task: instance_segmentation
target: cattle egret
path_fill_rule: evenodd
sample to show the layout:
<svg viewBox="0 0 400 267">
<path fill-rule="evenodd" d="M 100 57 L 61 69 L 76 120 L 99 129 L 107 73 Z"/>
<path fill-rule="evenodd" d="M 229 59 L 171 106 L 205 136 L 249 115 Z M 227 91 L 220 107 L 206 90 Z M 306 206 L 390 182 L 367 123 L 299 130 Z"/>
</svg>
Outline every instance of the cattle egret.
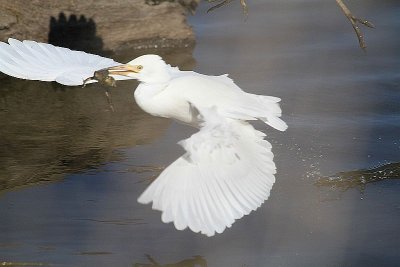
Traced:
<svg viewBox="0 0 400 267">
<path fill-rule="evenodd" d="M 286 130 L 287 126 L 281 119 L 280 99 L 276 97 L 251 94 L 243 91 L 226 75 L 210 76 L 190 71 L 182 71 L 165 63 L 159 55 L 143 55 L 123 65 L 110 59 L 95 55 L 38 42 L 9 39 L 7 43 L 0 42 L 0 71 L 14 77 L 31 80 L 54 81 L 64 85 L 74 86 L 81 85 L 94 75 L 95 71 L 106 69 L 111 77 L 117 80 L 128 79 L 137 79 L 140 83 L 133 94 L 137 103 L 144 111 L 156 116 L 171 118 L 200 129 L 197 133 L 178 143 L 185 149 L 185 153 L 166 168 L 138 199 L 142 204 L 152 203 L 153 209 L 162 211 L 161 219 L 165 223 L 173 222 L 177 230 L 189 229 L 212 237 L 215 233 L 221 233 L 238 219 L 258 208 L 269 197 L 275 178 L 276 169 L 270 143 L 264 139 L 265 134 L 255 129 L 247 121 L 260 120 L 280 131 Z"/>
</svg>

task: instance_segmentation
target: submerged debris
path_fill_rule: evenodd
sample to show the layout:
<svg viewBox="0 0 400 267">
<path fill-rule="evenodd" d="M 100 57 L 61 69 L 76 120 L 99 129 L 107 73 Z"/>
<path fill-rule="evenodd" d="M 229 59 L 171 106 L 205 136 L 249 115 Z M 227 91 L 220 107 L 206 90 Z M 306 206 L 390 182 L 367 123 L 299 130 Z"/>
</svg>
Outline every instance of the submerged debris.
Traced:
<svg viewBox="0 0 400 267">
<path fill-rule="evenodd" d="M 116 87 L 116 83 L 115 79 L 111 76 L 109 76 L 109 71 L 106 69 L 100 69 L 102 70 L 95 71 L 93 76 L 88 78 L 83 81 L 83 87 L 85 87 L 88 82 L 91 81 L 95 80 L 101 83 L 105 84 L 109 86 Z"/>
<path fill-rule="evenodd" d="M 395 163 L 390 163 L 379 166 L 374 168 L 345 172 L 341 172 L 337 174 L 331 176 L 319 178 L 315 183 L 316 186 L 327 186 L 339 189 L 343 191 L 352 188 L 357 187 L 363 190 L 367 184 L 388 179 L 400 179 L 400 162 Z"/>
<path fill-rule="evenodd" d="M 161 264 L 155 260 L 151 255 L 145 254 L 146 257 L 150 263 L 136 263 L 132 266 L 135 267 L 207 267 L 207 261 L 201 256 L 195 255 L 197 256 L 193 256 L 193 258 L 185 259 L 181 261 L 175 263 L 165 264 Z"/>
<path fill-rule="evenodd" d="M 20 266 L 18 267 L 25 266 L 31 267 L 34 266 L 49 266 L 49 264 L 43 263 L 27 262 L 10 262 L 4 261 L 6 262 L 0 262 L 0 266 Z"/>
</svg>

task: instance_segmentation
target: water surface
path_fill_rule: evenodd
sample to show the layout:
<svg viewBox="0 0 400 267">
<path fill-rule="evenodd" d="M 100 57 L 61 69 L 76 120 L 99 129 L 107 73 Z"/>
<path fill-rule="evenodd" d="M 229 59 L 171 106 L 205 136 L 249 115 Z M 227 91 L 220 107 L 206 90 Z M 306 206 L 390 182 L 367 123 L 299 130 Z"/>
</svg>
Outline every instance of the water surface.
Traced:
<svg viewBox="0 0 400 267">
<path fill-rule="evenodd" d="M 375 30 L 364 29 L 369 52 L 364 53 L 357 46 L 357 40 L 349 24 L 333 1 L 250 1 L 250 17 L 244 22 L 239 5 L 235 4 L 206 15 L 204 3 L 190 21 L 197 35 L 197 44 L 192 59 L 178 60 L 177 54 L 171 54 L 168 61 L 190 67 L 196 62 L 195 70 L 208 74 L 229 73 L 245 91 L 281 97 L 284 116 L 289 125 L 288 132 L 280 133 L 258 123 L 256 127 L 266 132 L 272 145 L 278 169 L 277 180 L 269 199 L 260 209 L 237 222 L 223 234 L 210 238 L 186 231 L 176 231 L 172 225 L 160 223 L 160 214 L 135 201 L 154 176 L 183 152 L 176 142 L 190 135 L 194 130 L 178 124 L 146 115 L 136 107 L 132 98 L 135 82 L 128 82 L 113 91 L 115 113 L 110 113 L 101 87 L 66 89 L 47 84 L 6 79 L 1 81 L 1 134 L 2 182 L 10 185 L 10 177 L 38 173 L 39 181 L 55 175 L 60 182 L 25 187 L 3 193 L 0 197 L 0 261 L 42 263 L 64 266 L 286 266 L 397 266 L 399 261 L 400 181 L 395 177 L 368 184 L 361 190 L 357 186 L 342 190 L 330 185 L 319 186 L 318 179 L 339 173 L 364 169 L 379 170 L 379 166 L 400 163 L 400 52 L 399 48 L 400 4 L 394 1 L 353 1 L 350 6 L 357 15 L 370 19 L 377 26 Z"/>
</svg>

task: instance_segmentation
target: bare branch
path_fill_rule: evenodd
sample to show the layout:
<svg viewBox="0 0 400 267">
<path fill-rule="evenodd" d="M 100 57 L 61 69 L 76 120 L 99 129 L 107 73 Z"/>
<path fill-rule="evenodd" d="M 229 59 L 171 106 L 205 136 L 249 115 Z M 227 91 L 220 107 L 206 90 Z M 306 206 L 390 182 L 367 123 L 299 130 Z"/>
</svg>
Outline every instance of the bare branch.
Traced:
<svg viewBox="0 0 400 267">
<path fill-rule="evenodd" d="M 342 0 L 336 0 L 336 2 L 350 22 L 357 36 L 359 43 L 360 47 L 364 50 L 367 48 L 364 38 L 364 36 L 360 29 L 359 24 L 359 23 L 370 28 L 376 28 L 373 24 L 366 20 L 355 17 L 344 3 Z"/>
<path fill-rule="evenodd" d="M 213 6 L 207 10 L 207 14 L 208 13 L 215 10 L 216 9 L 224 6 L 228 4 L 229 4 L 235 0 L 209 0 L 207 1 L 210 3 L 217 2 L 219 1 L 219 3 Z M 248 15 L 248 7 L 246 1 L 247 0 L 240 0 L 240 3 L 242 7 L 243 13 L 245 16 L 246 18 Z"/>
<path fill-rule="evenodd" d="M 223 1 L 219 1 L 221 2 L 217 4 L 208 9 L 207 12 L 208 13 L 215 10 L 216 9 L 224 6 L 232 2 L 234 0 L 221 0 Z M 208 2 L 215 2 L 219 0 L 217 0 L 208 0 Z"/>
<path fill-rule="evenodd" d="M 337 5 L 340 7 L 344 14 L 350 22 L 355 32 L 358 39 L 359 45 L 363 50 L 366 50 L 366 44 L 363 33 L 362 32 L 360 28 L 360 24 L 370 28 L 375 28 L 375 26 L 370 22 L 366 20 L 358 18 L 359 17 L 354 16 L 350 10 L 343 1 L 344 0 L 336 0 Z M 207 10 L 207 13 L 229 4 L 233 2 L 235 0 L 206 0 L 210 3 L 212 3 L 219 2 Z M 248 8 L 246 0 L 240 0 L 240 4 L 241 4 L 244 16 L 247 18 L 248 14 Z"/>
</svg>

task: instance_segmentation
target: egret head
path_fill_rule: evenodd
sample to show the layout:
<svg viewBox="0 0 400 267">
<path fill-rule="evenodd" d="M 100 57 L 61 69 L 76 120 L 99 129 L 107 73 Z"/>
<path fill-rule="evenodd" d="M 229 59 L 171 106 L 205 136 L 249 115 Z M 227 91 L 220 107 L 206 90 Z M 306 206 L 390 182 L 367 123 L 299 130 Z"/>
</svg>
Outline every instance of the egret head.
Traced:
<svg viewBox="0 0 400 267">
<path fill-rule="evenodd" d="M 166 82 L 170 80 L 169 65 L 167 65 L 161 57 L 157 55 L 143 55 L 131 61 L 124 65 L 121 65 L 109 68 L 108 69 L 110 75 L 118 75 L 130 77 L 138 80 L 145 83 L 161 83 Z"/>
</svg>

